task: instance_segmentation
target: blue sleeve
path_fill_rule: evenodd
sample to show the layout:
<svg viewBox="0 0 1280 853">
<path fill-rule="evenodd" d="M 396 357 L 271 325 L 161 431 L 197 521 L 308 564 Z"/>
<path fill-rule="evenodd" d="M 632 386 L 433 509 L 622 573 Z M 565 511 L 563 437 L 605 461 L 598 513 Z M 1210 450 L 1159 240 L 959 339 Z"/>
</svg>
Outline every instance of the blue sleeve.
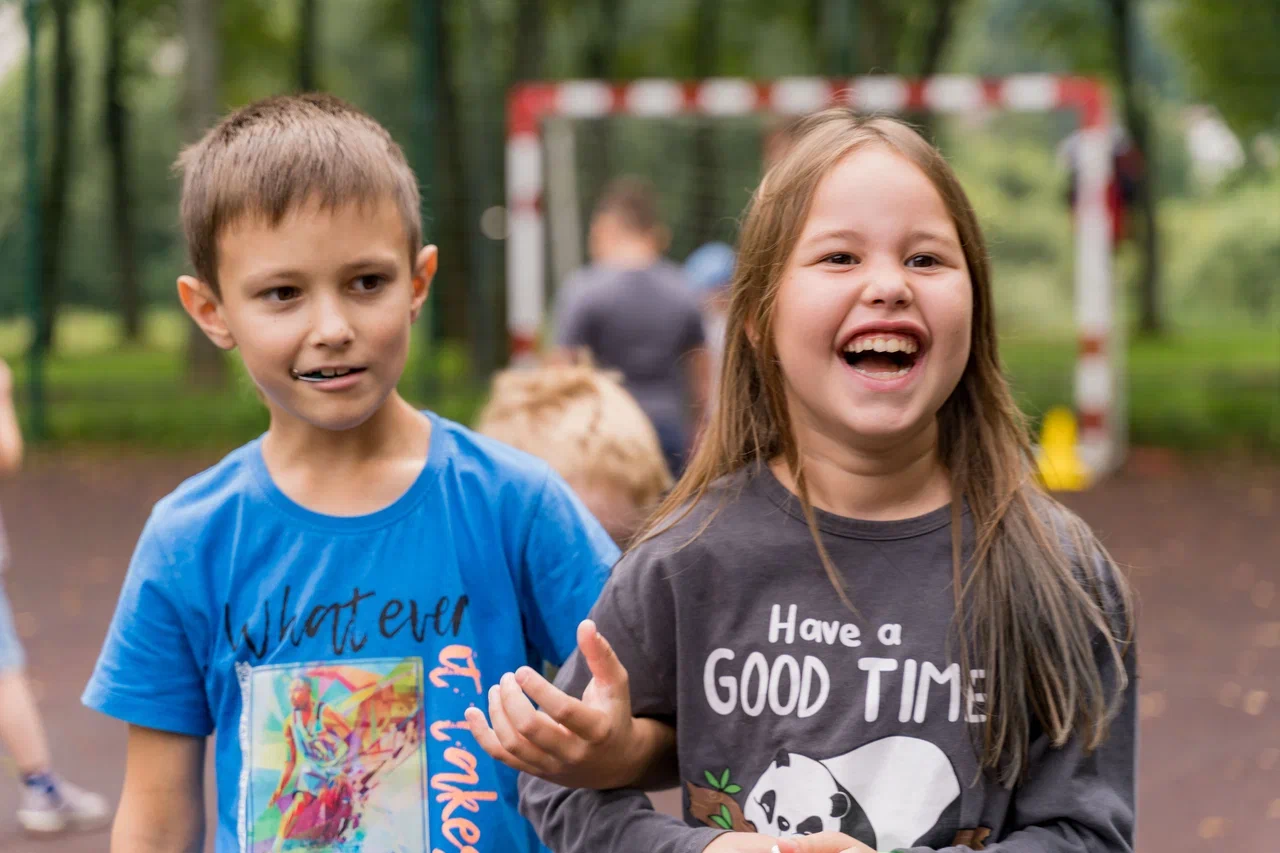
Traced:
<svg viewBox="0 0 1280 853">
<path fill-rule="evenodd" d="M 549 472 L 533 508 L 523 551 L 521 571 L 521 603 L 528 637 L 544 659 L 557 666 L 561 665 L 576 648 L 576 628 L 586 618 L 600 595 L 611 568 L 620 555 L 617 546 L 559 475 Z"/>
<path fill-rule="evenodd" d="M 205 664 L 202 654 L 193 648 L 184 618 L 189 615 L 182 600 L 183 574 L 167 556 L 153 516 L 143 531 L 134 553 L 100 657 L 81 700 L 86 706 L 134 725 L 194 736 L 208 736 L 214 729 L 204 685 Z"/>
</svg>

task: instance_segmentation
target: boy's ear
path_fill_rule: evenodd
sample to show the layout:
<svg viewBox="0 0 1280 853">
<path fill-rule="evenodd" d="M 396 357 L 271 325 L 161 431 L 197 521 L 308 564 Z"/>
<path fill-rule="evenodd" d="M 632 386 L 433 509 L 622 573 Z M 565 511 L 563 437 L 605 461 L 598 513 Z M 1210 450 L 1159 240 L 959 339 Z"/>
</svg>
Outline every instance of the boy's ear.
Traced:
<svg viewBox="0 0 1280 853">
<path fill-rule="evenodd" d="M 438 248 L 434 245 L 426 245 L 420 251 L 416 259 L 414 272 L 412 281 L 413 293 L 411 312 L 411 321 L 416 320 L 429 294 L 430 286 L 438 267 Z"/>
<path fill-rule="evenodd" d="M 191 276 L 180 276 L 176 282 L 182 307 L 214 345 L 224 350 L 232 350 L 236 343 L 222 316 L 220 303 L 209 284 Z"/>
</svg>

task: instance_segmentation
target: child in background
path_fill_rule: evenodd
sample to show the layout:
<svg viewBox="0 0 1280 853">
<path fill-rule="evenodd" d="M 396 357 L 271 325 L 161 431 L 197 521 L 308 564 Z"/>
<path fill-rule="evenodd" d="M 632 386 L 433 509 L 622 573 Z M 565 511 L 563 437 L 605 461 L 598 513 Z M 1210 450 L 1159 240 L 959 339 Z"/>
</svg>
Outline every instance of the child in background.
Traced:
<svg viewBox="0 0 1280 853">
<path fill-rule="evenodd" d="M 588 239 L 592 265 L 573 276 L 563 288 L 555 309 L 555 344 L 564 360 L 571 360 L 575 352 L 585 348 L 600 367 L 621 373 L 623 384 L 655 426 L 669 469 L 678 476 L 704 417 L 711 379 L 699 305 L 685 285 L 682 269 L 664 258 L 670 234 L 659 215 L 656 194 L 649 182 L 625 176 L 610 183 L 594 211 Z"/>
<path fill-rule="evenodd" d="M 701 303 L 706 346 L 710 361 L 711 393 L 712 398 L 720 373 L 729 303 L 730 285 L 732 281 L 735 263 L 735 255 L 732 247 L 719 241 L 702 245 L 689 255 L 684 264 L 686 279 Z"/>
<path fill-rule="evenodd" d="M 106 825 L 111 814 L 107 802 L 99 795 L 85 791 L 61 778 L 53 771 L 49 746 L 32 690 L 24 670 L 25 656 L 16 629 L 10 605 L 4 593 L 3 574 L 7 567 L 9 551 L 4 529 L 0 523 L 0 738 L 16 764 L 22 785 L 21 804 L 17 813 L 19 824 L 28 832 L 36 834 L 56 833 L 68 829 L 95 829 Z M 21 468 L 24 446 L 12 398 L 13 386 L 12 374 L 7 364 L 0 359 L 0 475 L 11 475 Z"/>
<path fill-rule="evenodd" d="M 178 279 L 180 302 L 202 332 L 221 349 L 236 349 L 270 412 L 269 430 L 159 501 L 141 534 L 99 662 L 84 695 L 85 704 L 129 723 L 127 767 L 111 850 L 120 853 L 202 850 L 204 830 L 203 771 L 206 737 L 216 735 L 217 852 L 313 849 L 415 853 L 480 849 L 527 852 L 542 848 L 516 810 L 516 774 L 485 756 L 466 730 L 463 714 L 508 670 L 540 661 L 563 662 L 619 551 L 563 481 L 544 463 L 408 404 L 396 391 L 409 353 L 410 335 L 437 266 L 436 248 L 422 245 L 418 183 L 401 150 L 377 122 L 334 97 L 310 94 L 264 100 L 229 115 L 183 155 L 182 221 L 195 274 Z"/>
<path fill-rule="evenodd" d="M 902 122 L 834 109 L 808 117 L 757 190 L 744 220 L 732 296 L 722 385 L 710 425 L 688 470 L 610 579 L 580 645 L 553 687 L 527 668 L 491 697 L 488 723 L 476 708 L 467 717 L 486 751 L 521 770 L 521 810 L 558 852 L 863 853 L 870 851 L 1028 853 L 1130 853 L 1134 840 L 1136 689 L 1131 600 L 1126 583 L 1084 523 L 1037 488 L 1028 431 L 998 366 L 989 264 L 977 218 L 954 174 L 938 151 Z M 683 822 L 650 811 L 640 790 L 674 758 L 686 796 Z"/>
<path fill-rule="evenodd" d="M 478 432 L 545 460 L 564 479 L 619 545 L 629 541 L 672 484 L 653 425 L 613 376 L 588 365 L 551 365 L 534 368 L 503 371 L 495 377 L 489 402 L 481 412 L 476 427 Z"/>
</svg>

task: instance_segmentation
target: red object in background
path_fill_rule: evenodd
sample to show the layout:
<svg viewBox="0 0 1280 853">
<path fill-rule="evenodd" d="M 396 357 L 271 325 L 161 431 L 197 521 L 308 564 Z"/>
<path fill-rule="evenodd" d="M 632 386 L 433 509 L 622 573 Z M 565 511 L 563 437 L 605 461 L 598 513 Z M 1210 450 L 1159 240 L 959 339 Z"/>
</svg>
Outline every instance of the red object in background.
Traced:
<svg viewBox="0 0 1280 853">
<path fill-rule="evenodd" d="M 1127 225 L 1128 213 L 1136 199 L 1139 184 L 1144 178 L 1145 162 L 1141 152 L 1125 135 L 1117 137 L 1113 145 L 1112 177 L 1107 187 L 1106 202 L 1110 217 L 1112 244 L 1117 245 L 1130 235 Z M 1069 144 L 1068 153 L 1070 168 L 1070 182 L 1068 201 L 1074 215 L 1076 207 L 1078 174 L 1075 146 Z"/>
</svg>

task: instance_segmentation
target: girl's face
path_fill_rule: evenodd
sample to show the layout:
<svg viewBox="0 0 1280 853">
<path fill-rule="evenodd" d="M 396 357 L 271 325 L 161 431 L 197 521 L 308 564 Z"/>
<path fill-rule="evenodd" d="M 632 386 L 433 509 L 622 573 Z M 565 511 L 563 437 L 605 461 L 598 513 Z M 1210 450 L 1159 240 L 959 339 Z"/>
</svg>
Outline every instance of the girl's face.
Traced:
<svg viewBox="0 0 1280 853">
<path fill-rule="evenodd" d="M 838 163 L 816 188 L 810 213 L 784 271 L 774 307 L 773 329 L 792 421 L 800 446 L 812 447 L 815 440 L 873 451 L 891 450 L 933 426 L 937 412 L 958 384 L 968 359 L 973 302 L 969 272 L 954 222 L 937 190 L 919 167 L 886 147 L 875 145 L 857 149 Z"/>
</svg>

